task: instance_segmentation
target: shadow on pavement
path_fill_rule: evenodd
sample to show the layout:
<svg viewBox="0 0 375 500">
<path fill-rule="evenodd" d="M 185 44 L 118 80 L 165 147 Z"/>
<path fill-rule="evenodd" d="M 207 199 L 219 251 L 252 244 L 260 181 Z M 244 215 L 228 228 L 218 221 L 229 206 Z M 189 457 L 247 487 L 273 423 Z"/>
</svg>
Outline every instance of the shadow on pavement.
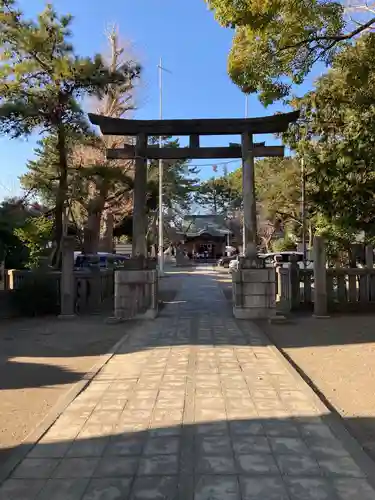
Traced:
<svg viewBox="0 0 375 500">
<path fill-rule="evenodd" d="M 366 477 L 366 464 L 356 462 L 350 455 L 351 450 L 342 445 L 326 424 L 325 417 L 311 416 L 283 419 L 257 417 L 230 421 L 223 420 L 182 425 L 178 422 L 165 426 L 147 417 L 147 411 L 143 410 L 143 419 L 134 420 L 124 401 L 125 409 L 103 411 L 96 409 L 89 415 L 73 404 L 71 410 L 65 413 L 0 487 L 0 500 L 110 500 L 115 499 L 128 500 L 164 499 L 177 500 L 304 500 L 308 499 L 347 500 L 357 498 L 374 500 L 375 492 L 371 485 L 371 477 Z M 152 428 L 146 429 L 151 421 Z M 367 471 L 371 476 L 371 466 Z"/>
</svg>

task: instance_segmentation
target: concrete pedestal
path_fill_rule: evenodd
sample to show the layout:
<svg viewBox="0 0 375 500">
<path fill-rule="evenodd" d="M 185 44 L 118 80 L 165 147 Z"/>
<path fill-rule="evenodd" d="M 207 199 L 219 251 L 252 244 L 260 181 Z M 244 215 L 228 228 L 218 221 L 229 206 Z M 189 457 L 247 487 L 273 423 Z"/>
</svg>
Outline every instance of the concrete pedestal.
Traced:
<svg viewBox="0 0 375 500">
<path fill-rule="evenodd" d="M 130 319 L 152 319 L 156 318 L 158 311 L 158 276 L 156 270 L 115 270 L 115 298 L 114 302 L 115 306 L 114 317 L 114 321 L 122 321 Z"/>
<path fill-rule="evenodd" d="M 240 319 L 269 319 L 276 316 L 276 276 L 274 268 L 243 268 L 232 274 L 233 296 L 233 313 L 235 318 Z"/>
</svg>

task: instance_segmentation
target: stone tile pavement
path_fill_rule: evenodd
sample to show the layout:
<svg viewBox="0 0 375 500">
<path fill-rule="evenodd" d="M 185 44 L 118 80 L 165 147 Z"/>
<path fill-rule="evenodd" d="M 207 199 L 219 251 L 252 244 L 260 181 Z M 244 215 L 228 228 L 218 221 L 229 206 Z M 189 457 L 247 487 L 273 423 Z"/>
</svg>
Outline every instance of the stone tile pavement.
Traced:
<svg viewBox="0 0 375 500">
<path fill-rule="evenodd" d="M 153 499 L 200 500 L 347 500 L 375 500 L 375 492 L 345 446 L 330 430 L 323 415 L 273 351 L 267 347 L 261 333 L 247 324 L 246 329 L 240 328 L 233 318 L 213 274 L 205 267 L 187 274 L 175 302 L 165 308 L 161 317 L 136 329 L 88 387 L 71 404 L 0 488 L 0 500 L 149 500 Z"/>
</svg>

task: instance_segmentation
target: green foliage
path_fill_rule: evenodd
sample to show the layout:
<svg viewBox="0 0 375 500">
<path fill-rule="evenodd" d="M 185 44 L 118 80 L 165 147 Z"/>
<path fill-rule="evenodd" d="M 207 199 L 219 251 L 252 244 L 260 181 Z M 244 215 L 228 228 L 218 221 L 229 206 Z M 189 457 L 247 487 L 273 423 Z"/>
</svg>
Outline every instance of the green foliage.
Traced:
<svg viewBox="0 0 375 500">
<path fill-rule="evenodd" d="M 38 267 L 41 257 L 48 255 L 53 227 L 53 218 L 40 215 L 39 216 L 28 218 L 25 222 L 23 226 L 14 230 L 14 233 L 29 251 L 28 266 L 32 268 Z"/>
<path fill-rule="evenodd" d="M 301 168 L 300 163 L 296 157 L 286 157 L 284 158 L 266 158 L 257 161 L 255 165 L 255 178 L 258 215 L 261 223 L 266 221 L 275 227 L 286 229 L 299 236 L 301 229 Z M 216 180 L 217 184 L 224 187 L 223 197 L 219 199 L 222 206 L 228 206 L 228 200 L 235 201 L 234 208 L 239 209 L 242 204 L 242 167 L 229 174 L 227 178 L 220 178 Z M 229 195 L 226 187 L 229 186 Z M 209 192 L 211 197 L 213 193 Z"/>
<path fill-rule="evenodd" d="M 27 204 L 24 200 L 16 198 L 12 198 L 3 201 L 0 205 L 0 259 L 5 261 L 5 268 L 10 269 L 22 269 L 28 265 L 29 253 L 28 249 L 18 236 L 18 231 L 24 227 L 28 219 L 38 217 L 43 214 L 43 208 L 36 204 L 32 205 Z"/>
<path fill-rule="evenodd" d="M 215 214 L 225 214 L 234 210 L 241 206 L 242 197 L 242 193 L 238 192 L 237 187 L 233 181 L 235 180 L 234 176 L 223 176 L 225 177 L 213 178 L 200 183 L 196 189 L 195 198 L 196 203 Z"/>
<path fill-rule="evenodd" d="M 268 220 L 274 224 L 278 223 L 284 227 L 288 227 L 295 232 L 299 232 L 301 224 L 301 167 L 300 163 L 296 157 L 286 157 L 284 158 L 266 158 L 256 162 L 255 180 L 258 209 L 262 219 Z"/>
<path fill-rule="evenodd" d="M 291 129 L 285 140 L 304 157 L 309 170 L 309 197 L 317 214 L 321 214 L 326 222 L 337 229 L 338 233 L 352 234 L 365 231 L 367 239 L 375 234 L 375 71 L 373 63 L 375 56 L 375 34 L 369 33 L 361 37 L 354 46 L 349 47 L 334 59 L 332 69 L 317 81 L 315 88 L 303 98 L 295 101 L 295 105 L 302 109 L 300 123 Z"/>
<path fill-rule="evenodd" d="M 206 0 L 220 24 L 236 30 L 229 58 L 228 67 L 231 78 L 246 93 L 259 92 L 259 98 L 266 105 L 289 94 L 292 84 L 300 84 L 318 59 L 328 65 L 342 47 L 370 26 L 374 25 L 375 19 L 369 6 L 366 16 L 366 4 L 356 11 L 351 10 L 351 17 L 345 15 L 343 2 L 332 0 Z"/>
<path fill-rule="evenodd" d="M 348 263 L 348 256 L 350 252 L 350 246 L 356 239 L 356 232 L 346 227 L 341 226 L 331 220 L 324 217 L 324 215 L 318 215 L 316 223 L 316 234 L 323 236 L 325 240 L 327 258 L 330 263 L 340 262 L 346 266 Z"/>
<path fill-rule="evenodd" d="M 139 75 L 139 66 L 132 64 L 124 64 L 120 67 L 107 67 L 99 54 L 91 59 L 77 56 L 70 41 L 72 16 L 59 16 L 50 4 L 35 20 L 26 19 L 13 0 L 0 0 L 0 42 L 2 57 L 0 68 L 0 131 L 13 137 L 28 135 L 36 131 L 47 132 L 56 137 L 57 164 L 56 224 L 55 239 L 59 246 L 61 241 L 63 212 L 68 192 L 68 149 L 70 137 L 87 132 L 88 125 L 80 104 L 83 97 L 92 96 L 102 98 L 117 85 L 128 85 Z"/>
<path fill-rule="evenodd" d="M 286 237 L 273 240 L 272 243 L 272 248 L 273 252 L 278 252 L 291 251 L 296 250 L 296 243 L 290 237 L 286 236 Z"/>
</svg>

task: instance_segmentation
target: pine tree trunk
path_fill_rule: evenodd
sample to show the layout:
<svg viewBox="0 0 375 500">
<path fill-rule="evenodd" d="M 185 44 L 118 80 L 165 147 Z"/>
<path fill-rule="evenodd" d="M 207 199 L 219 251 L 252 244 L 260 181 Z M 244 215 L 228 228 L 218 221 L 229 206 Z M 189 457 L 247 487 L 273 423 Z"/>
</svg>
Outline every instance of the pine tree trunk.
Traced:
<svg viewBox="0 0 375 500">
<path fill-rule="evenodd" d="M 91 200 L 90 200 L 88 208 L 88 216 L 86 224 L 84 230 L 84 252 L 88 254 L 96 254 L 99 250 L 101 220 L 105 204 L 105 200 L 102 196 L 98 196 Z"/>
<path fill-rule="evenodd" d="M 56 197 L 55 216 L 55 233 L 54 237 L 55 241 L 55 249 L 52 261 L 53 266 L 60 268 L 61 264 L 61 249 L 63 234 L 64 214 L 65 204 L 67 196 L 68 184 L 68 165 L 66 147 L 66 139 L 64 125 L 60 124 L 57 128 L 57 147 L 59 158 L 59 183 Z"/>
</svg>

